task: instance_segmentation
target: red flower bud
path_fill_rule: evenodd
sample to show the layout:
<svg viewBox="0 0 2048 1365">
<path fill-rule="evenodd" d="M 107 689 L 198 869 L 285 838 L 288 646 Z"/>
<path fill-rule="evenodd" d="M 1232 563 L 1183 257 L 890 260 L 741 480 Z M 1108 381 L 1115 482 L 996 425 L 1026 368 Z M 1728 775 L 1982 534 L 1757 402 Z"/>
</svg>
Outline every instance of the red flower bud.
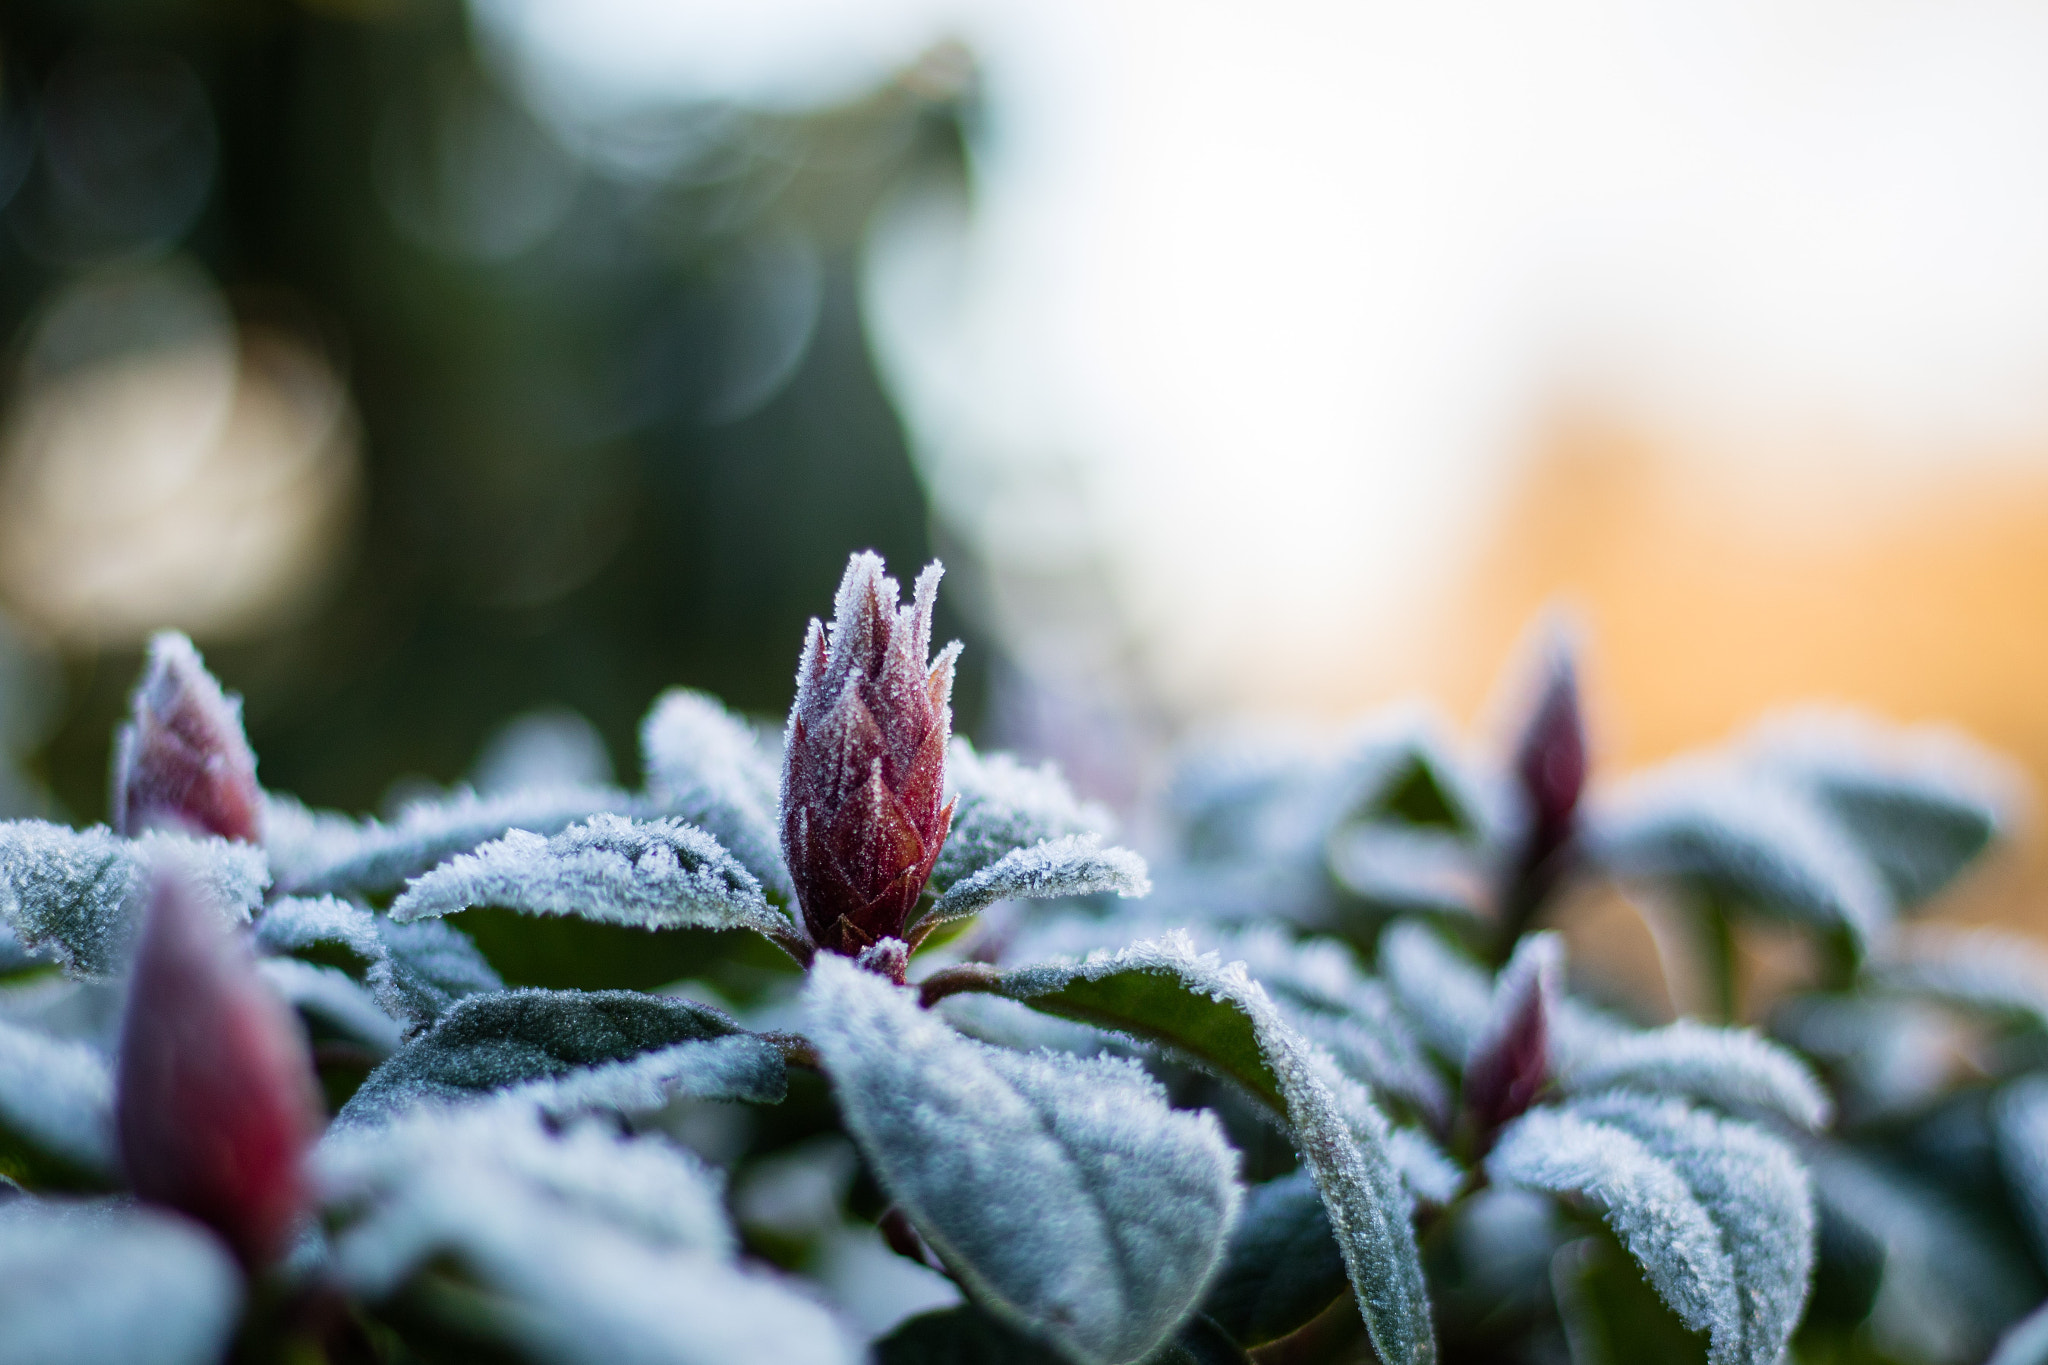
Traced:
<svg viewBox="0 0 2048 1365">
<path fill-rule="evenodd" d="M 1566 641 L 1557 638 L 1546 649 L 1543 677 L 1537 703 L 1520 737 L 1515 757 L 1515 772 L 1531 818 L 1523 865 L 1533 870 L 1564 845 L 1574 829 L 1577 808 L 1588 773 L 1588 749 L 1572 651 Z"/>
<path fill-rule="evenodd" d="M 958 642 L 928 663 L 932 609 L 942 568 L 934 562 L 918 577 L 912 606 L 898 607 L 899 589 L 874 553 L 853 555 L 835 598 L 835 617 L 829 632 L 814 618 L 806 637 L 787 734 L 780 814 L 782 844 L 806 930 L 816 946 L 854 957 L 881 938 L 900 938 L 950 827 L 953 805 L 942 800 L 951 717 L 949 702 Z"/>
<path fill-rule="evenodd" d="M 117 1069 L 116 1122 L 121 1155 L 131 1186 L 143 1198 L 180 1211 L 216 1229 L 251 1269 L 267 1264 L 284 1250 L 293 1226 L 310 1205 L 302 1158 L 320 1130 L 322 1112 L 307 1044 L 296 1017 L 257 974 L 252 955 L 181 874 L 166 869 L 158 872 L 132 968 Z"/>
<path fill-rule="evenodd" d="M 1550 1079 L 1549 1019 L 1557 990 L 1560 951 L 1553 935 L 1540 935 L 1523 941 L 1497 983 L 1488 1019 L 1468 1058 L 1463 1083 L 1464 1106 L 1482 1136 L 1488 1137 L 1532 1106 Z"/>
<path fill-rule="evenodd" d="M 255 776 L 255 759 L 242 727 L 239 699 L 227 697 L 184 635 L 165 631 L 152 639 L 146 671 L 132 698 L 133 719 L 117 735 L 111 797 L 113 827 L 129 836 L 157 828 L 260 842 L 262 795 Z"/>
</svg>

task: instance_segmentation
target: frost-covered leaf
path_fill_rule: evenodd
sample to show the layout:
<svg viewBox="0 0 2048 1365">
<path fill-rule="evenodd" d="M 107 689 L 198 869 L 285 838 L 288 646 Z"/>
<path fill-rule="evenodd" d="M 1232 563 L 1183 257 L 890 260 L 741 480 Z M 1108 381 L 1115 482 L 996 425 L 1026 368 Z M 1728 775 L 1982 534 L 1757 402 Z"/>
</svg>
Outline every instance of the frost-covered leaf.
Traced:
<svg viewBox="0 0 2048 1365">
<path fill-rule="evenodd" d="M 1222 965 L 1214 954 L 1197 954 L 1184 935 L 995 975 L 972 988 L 993 991 L 1058 1016 L 1115 1030 L 1161 1046 L 1242 1087 L 1285 1122 L 1328 1207 L 1369 1331 L 1383 1360 L 1420 1363 L 1434 1359 L 1434 1342 L 1405 1190 L 1389 1156 L 1387 1125 L 1361 1090 L 1333 1094 L 1330 1082 L 1343 1079 L 1329 1058 L 1304 1044 L 1239 964 Z"/>
<path fill-rule="evenodd" d="M 276 883 L 283 888 L 297 887 L 314 870 L 343 862 L 376 827 L 375 822 L 360 822 L 341 812 L 311 808 L 288 794 L 265 791 L 263 817 L 264 845 Z"/>
<path fill-rule="evenodd" d="M 118 1162 L 114 1149 L 112 1121 L 112 1079 L 106 1059 L 83 1043 L 47 1037 L 13 1025 L 0 1023 L 0 1169 L 33 1188 L 104 1189 L 118 1184 Z"/>
<path fill-rule="evenodd" d="M 1938 933 L 1922 930 L 1912 935 L 1905 953 L 1872 969 L 1872 982 L 1888 991 L 1926 997 L 2048 1031 L 2048 956 L 2033 939 L 1996 929 L 1982 928 Z"/>
<path fill-rule="evenodd" d="M 27 949 L 53 951 L 69 976 L 101 980 L 118 974 L 130 950 L 146 898 L 150 868 L 155 862 L 173 858 L 204 891 L 208 902 L 238 921 L 245 921 L 270 881 L 263 853 L 252 846 L 223 839 L 152 833 L 136 840 L 125 839 L 98 825 L 80 831 L 34 819 L 0 823 L 0 916 Z"/>
<path fill-rule="evenodd" d="M 1813 1199 L 1805 1173 L 1787 1146 L 1752 1125 L 1720 1118 L 1670 1099 L 1650 1100 L 1612 1093 L 1574 1104 L 1576 1114 L 1631 1134 L 1655 1157 L 1670 1164 L 1718 1230 L 1731 1267 L 1736 1297 L 1735 1321 L 1712 1323 L 1710 1359 L 1753 1365 L 1776 1365 L 1804 1311 L 1814 1262 L 1816 1229 Z"/>
<path fill-rule="evenodd" d="M 1553 1074 L 1554 1052 L 1550 1037 L 1562 970 L 1562 944 L 1555 934 L 1545 933 L 1523 938 L 1496 980 L 1486 1018 L 1465 1061 L 1462 1096 L 1465 1109 L 1487 1134 L 1528 1109 L 1549 1083 Z"/>
<path fill-rule="evenodd" d="M 1998 1161 L 2012 1196 L 2013 1211 L 2028 1235 L 2037 1254 L 2048 1260 L 2048 1077 L 2035 1074 L 2009 1084 L 2001 1090 L 1991 1110 Z"/>
<path fill-rule="evenodd" d="M 939 897 L 921 924 L 928 926 L 970 915 L 1001 899 L 1045 899 L 1113 892 L 1124 898 L 1145 896 L 1151 888 L 1143 858 L 1127 849 L 1100 847 L 1097 835 L 1075 835 L 1014 850 L 956 883 Z"/>
<path fill-rule="evenodd" d="M 1730 1360 L 1740 1337 L 1740 1303 L 1733 1267 L 1719 1230 L 1676 1169 L 1635 1137 L 1615 1127 L 1570 1112 L 1547 1107 L 1532 1110 L 1505 1129 L 1485 1164 L 1495 1182 L 1582 1198 L 1599 1210 L 1664 1300 L 1689 1330 L 1710 1332 L 1716 1360 Z"/>
<path fill-rule="evenodd" d="M 431 1028 L 374 1070 L 336 1118 L 337 1127 L 378 1122 L 421 1103 L 459 1103 L 529 1082 L 564 1076 L 574 1070 L 627 1060 L 682 1044 L 740 1035 L 738 1025 L 720 1011 L 694 1002 L 627 991 L 596 992 L 520 990 L 471 996 L 455 1005 Z M 732 1065 L 711 1069 L 704 1098 L 780 1099 L 784 1082 L 782 1054 L 757 1038 L 752 1050 L 724 1049 L 718 1054 Z M 695 1074 L 678 1065 L 676 1075 L 693 1079 Z"/>
<path fill-rule="evenodd" d="M 676 816 L 709 832 L 763 883 L 786 897 L 793 892 L 781 857 L 775 817 L 779 795 L 779 760 L 765 751 L 752 728 L 709 695 L 683 688 L 664 693 L 642 724 L 641 740 L 647 790 L 662 813 Z"/>
<path fill-rule="evenodd" d="M 1160 1087 L 1130 1062 L 1006 1052 L 963 1038 L 917 1004 L 916 996 L 833 955 L 821 954 L 806 985 L 808 1026 L 845 1118 L 885 1189 L 979 1302 L 1051 1341 L 1073 1361 L 1111 1365 L 1143 1360 L 1172 1334 L 1194 1307 L 1220 1259 L 1239 1198 L 1235 1157 L 1212 1115 L 1171 1111 Z"/>
<path fill-rule="evenodd" d="M 304 898 L 287 896 L 266 907 L 253 926 L 253 939 L 258 950 L 267 954 L 302 956 L 334 965 L 351 965 L 359 974 L 387 955 L 373 915 L 365 908 L 337 897 Z"/>
<path fill-rule="evenodd" d="M 1890 893 L 1860 849 L 1813 800 L 1793 785 L 1723 764 L 1681 760 L 1636 781 L 1594 806 L 1588 815 L 1587 846 L 1597 861 L 1617 875 L 1695 883 L 1751 909 L 1822 929 L 1845 928 L 1860 946 L 1872 943 L 1893 912 Z"/>
<path fill-rule="evenodd" d="M 2044 1304 L 2012 1327 L 2002 1336 L 1986 1365 L 2048 1365 L 2048 1304 Z"/>
<path fill-rule="evenodd" d="M 1051 764 L 1030 768 L 1004 752 L 980 756 L 967 740 L 955 738 L 948 754 L 947 777 L 957 801 L 949 834 L 934 865 L 928 885 L 938 894 L 1015 852 L 1043 843 L 1086 834 L 1109 838 L 1114 824 L 1107 810 L 1096 803 L 1080 801 Z"/>
<path fill-rule="evenodd" d="M 518 829 L 417 877 L 393 903 L 389 914 L 396 924 L 447 914 L 474 906 L 496 906 L 534 915 L 566 915 L 648 929 L 698 928 L 719 929 L 747 928 L 786 935 L 792 926 L 765 901 L 758 881 L 708 834 L 675 818 L 644 822 L 601 813 L 550 838 Z"/>
<path fill-rule="evenodd" d="M 1359 972 L 1347 946 L 1334 939 L 1295 939 L 1270 928 L 1257 928 L 1214 941 L 1221 958 L 1243 962 L 1249 975 L 1265 988 L 1289 1025 L 1328 1052 L 1350 1076 L 1374 1090 L 1406 1101 L 1436 1124 L 1449 1117 L 1449 1093 L 1440 1075 L 1422 1054 L 1420 1043 L 1383 984 Z"/>
<path fill-rule="evenodd" d="M 1406 921 L 1389 925 L 1380 938 L 1378 953 L 1379 968 L 1394 997 L 1422 1037 L 1439 1055 L 1461 1064 L 1482 1032 L 1491 1008 L 1492 987 L 1485 974 L 1422 925 Z"/>
<path fill-rule="evenodd" d="M 1562 1080 L 1566 1092 L 1582 1094 L 1619 1089 L 1692 1098 L 1738 1114 L 1768 1113 L 1813 1131 L 1829 1123 L 1833 1105 L 1808 1068 L 1794 1055 L 1747 1029 L 1717 1028 L 1682 1019 L 1663 1027 L 1614 1037 L 1571 1068 Z"/>
<path fill-rule="evenodd" d="M 1388 1132 L 1387 1141 L 1388 1157 L 1417 1203 L 1447 1205 L 1455 1198 L 1466 1182 L 1466 1174 L 1436 1142 L 1420 1129 L 1412 1127 L 1395 1127 Z"/>
<path fill-rule="evenodd" d="M 311 818 L 286 833 L 290 855 L 279 860 L 279 888 L 295 894 L 350 893 L 380 894 L 400 889 L 407 880 L 517 828 L 547 836 L 598 813 L 640 814 L 644 803 L 614 788 L 566 786 L 482 797 L 461 788 L 446 798 L 418 802 L 406 808 L 395 821 L 362 820 L 349 831 L 330 819 Z"/>
<path fill-rule="evenodd" d="M 1345 1261 L 1333 1235 L 1324 1205 L 1310 1172 L 1304 1169 L 1250 1188 L 1222 1267 L 1203 1304 L 1203 1311 L 1243 1346 L 1257 1346 L 1291 1333 L 1325 1309 L 1349 1288 Z"/>
<path fill-rule="evenodd" d="M 1878 869 L 1899 906 L 1909 908 L 1931 898 L 1951 882 L 2012 823 L 2018 785 L 2014 775 L 1988 753 L 1957 734 L 1931 729 L 1897 730 L 1851 713 L 1807 713 L 1781 716 L 1760 727 L 1749 743 L 1755 762 L 1806 789 L 1857 844 Z"/>
<path fill-rule="evenodd" d="M 2001 1332 L 2036 1303 L 2040 1292 L 2037 1276 L 1986 1234 L 1970 1213 L 1915 1172 L 1864 1155 L 1844 1144 L 1812 1144 L 1804 1153 L 1817 1191 L 1828 1212 L 1882 1248 L 1883 1273 L 1867 1325 L 1875 1347 L 1890 1359 L 1959 1362 L 1981 1361 Z"/>
<path fill-rule="evenodd" d="M 787 1361 L 792 1365 L 850 1365 L 857 1355 L 826 1311 L 767 1275 L 735 1267 L 716 1177 L 671 1143 L 623 1138 L 597 1124 L 581 1123 L 553 1132 L 530 1107 L 495 1104 L 461 1111 L 420 1110 L 384 1128 L 343 1130 L 324 1143 L 316 1161 L 335 1224 L 333 1269 L 346 1289 L 371 1301 L 402 1303 L 409 1315 L 441 1320 L 442 1330 L 478 1336 L 525 1359 L 572 1365 L 655 1365 L 659 1362 Z M 489 1310 L 474 1313 L 480 1293 Z"/>
<path fill-rule="evenodd" d="M 1343 888 L 1387 914 L 1415 913 L 1463 919 L 1479 914 L 1489 900 L 1483 864 L 1470 840 L 1437 828 L 1385 823 L 1358 824 L 1333 833 L 1326 846 L 1329 872 Z"/>
<path fill-rule="evenodd" d="M 12 1365 L 211 1365 L 223 1359 L 240 1315 L 243 1276 L 223 1245 L 192 1222 L 142 1206 L 104 1202 L 77 1203 L 17 1197 L 0 1205 L 0 1358 Z"/>
<path fill-rule="evenodd" d="M 504 990 L 503 981 L 464 933 L 436 919 L 400 925 L 380 916 L 375 923 L 385 954 L 368 969 L 366 981 L 382 1007 L 415 1031 L 435 1021 L 459 1000 Z"/>
<path fill-rule="evenodd" d="M 290 957 L 271 957 L 258 960 L 257 971 L 285 1001 L 318 1026 L 358 1044 L 380 1057 L 391 1053 L 402 1042 L 403 1026 L 380 1006 L 373 995 L 344 970 Z"/>
</svg>

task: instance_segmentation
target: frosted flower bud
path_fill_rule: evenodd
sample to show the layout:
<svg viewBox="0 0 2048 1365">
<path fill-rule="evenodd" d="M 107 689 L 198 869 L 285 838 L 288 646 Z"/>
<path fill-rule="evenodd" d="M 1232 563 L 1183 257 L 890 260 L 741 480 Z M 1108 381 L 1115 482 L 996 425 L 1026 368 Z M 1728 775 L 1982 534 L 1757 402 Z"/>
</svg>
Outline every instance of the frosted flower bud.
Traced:
<svg viewBox="0 0 2048 1365">
<path fill-rule="evenodd" d="M 942 567 L 934 562 L 917 579 L 912 605 L 898 607 L 899 588 L 877 555 L 854 554 L 839 587 L 830 631 L 814 618 L 806 636 L 787 731 L 780 811 L 781 839 L 806 931 L 815 946 L 854 957 L 883 938 L 900 938 L 950 829 L 953 805 L 943 800 L 956 641 L 929 662 L 931 615 Z"/>
<path fill-rule="evenodd" d="M 322 1112 L 307 1044 L 296 1017 L 259 976 L 249 950 L 183 875 L 174 868 L 158 871 L 134 960 L 117 1063 L 115 1110 L 120 1153 L 131 1187 L 142 1198 L 177 1210 L 215 1229 L 251 1269 L 276 1259 L 311 1200 L 302 1160 L 322 1125 Z"/>
<path fill-rule="evenodd" d="M 1561 952 L 1555 936 L 1544 934 L 1525 939 L 1499 977 L 1486 1023 L 1468 1055 L 1463 1082 L 1463 1105 L 1481 1134 L 1489 1135 L 1525 1111 L 1537 1100 L 1552 1076 L 1549 1023 L 1557 991 Z"/>
<path fill-rule="evenodd" d="M 1534 868 L 1563 846 L 1571 836 L 1588 771 L 1588 749 L 1573 657 L 1567 642 L 1556 639 L 1547 650 L 1538 701 L 1517 745 L 1514 764 L 1517 781 L 1527 804 L 1531 819 L 1524 864 Z"/>
<path fill-rule="evenodd" d="M 256 779 L 254 756 L 243 730 L 239 699 L 226 696 L 186 637 L 176 632 L 161 632 L 152 639 L 145 671 L 132 697 L 132 718 L 117 734 L 111 789 L 112 823 L 117 832 L 132 835 L 155 829 L 260 842 L 262 795 Z"/>
</svg>

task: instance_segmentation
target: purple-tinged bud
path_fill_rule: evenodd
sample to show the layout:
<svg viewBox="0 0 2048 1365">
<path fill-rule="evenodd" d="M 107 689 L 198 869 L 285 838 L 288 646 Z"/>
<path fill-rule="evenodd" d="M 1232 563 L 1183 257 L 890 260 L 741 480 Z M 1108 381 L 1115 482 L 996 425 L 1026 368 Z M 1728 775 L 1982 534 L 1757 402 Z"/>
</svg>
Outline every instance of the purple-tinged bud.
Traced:
<svg viewBox="0 0 2048 1365">
<path fill-rule="evenodd" d="M 835 616 L 829 631 L 814 618 L 806 636 L 787 732 L 780 812 L 782 845 L 806 931 L 815 946 L 853 957 L 883 938 L 900 938 L 950 828 L 953 804 L 942 800 L 951 721 L 950 700 L 957 641 L 929 662 L 931 619 L 941 566 L 933 562 L 917 579 L 912 606 L 898 607 L 899 589 L 876 554 L 854 554 L 835 597 Z"/>
<path fill-rule="evenodd" d="M 1547 934 L 1525 938 L 1498 978 L 1488 1018 L 1467 1059 L 1463 1083 L 1463 1105 L 1482 1138 L 1488 1138 L 1508 1122 L 1527 1110 L 1538 1098 L 1552 1076 L 1549 1021 L 1555 1005 L 1560 954 L 1557 939 Z"/>
<path fill-rule="evenodd" d="M 131 835 L 154 829 L 261 842 L 262 793 L 256 779 L 255 758 L 243 731 L 239 699 L 225 695 L 187 638 L 175 632 L 161 632 L 152 639 L 144 675 L 132 696 L 132 719 L 117 734 L 111 789 L 112 822 L 116 832 Z"/>
<path fill-rule="evenodd" d="M 311 1205 L 303 1158 L 324 1122 L 309 1051 L 298 1020 L 257 973 L 251 952 L 185 877 L 172 869 L 158 871 L 133 963 L 117 1065 L 115 1112 L 120 1153 L 131 1187 L 139 1197 L 182 1212 L 216 1230 L 250 1269 L 262 1268 L 285 1250 L 292 1230 Z"/>
<path fill-rule="evenodd" d="M 1517 744 L 1513 767 L 1530 815 L 1524 866 L 1531 869 L 1545 861 L 1571 838 L 1588 771 L 1588 749 L 1573 654 L 1567 640 L 1555 637 L 1546 648 L 1538 700 Z"/>
</svg>

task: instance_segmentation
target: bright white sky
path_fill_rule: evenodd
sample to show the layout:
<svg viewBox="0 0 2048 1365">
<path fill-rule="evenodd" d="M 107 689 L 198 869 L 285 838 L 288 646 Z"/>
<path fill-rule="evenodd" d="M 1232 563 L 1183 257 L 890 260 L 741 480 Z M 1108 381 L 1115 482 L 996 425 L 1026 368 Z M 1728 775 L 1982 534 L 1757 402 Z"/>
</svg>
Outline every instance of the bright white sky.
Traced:
<svg viewBox="0 0 2048 1365">
<path fill-rule="evenodd" d="M 1902 485 L 1960 447 L 2048 441 L 2048 224 L 2048 6 L 2011 0 L 1435 0 L 867 0 L 477 0 L 487 22 L 559 96 L 603 104 L 710 94 L 788 107 L 856 95 L 942 36 L 964 38 L 984 65 L 990 114 L 971 223 L 911 204 L 877 240 L 871 274 L 877 341 L 943 507 L 1000 567 L 1076 547 L 1105 556 L 1120 601 L 1142 627 L 1157 675 L 1191 701 L 1277 668 L 1355 663 L 1361 643 L 1400 641 L 1481 528 L 1546 403 L 1590 393 L 1731 450 L 1785 448 L 1754 436 L 1821 429 L 1862 453 L 1856 489 Z M 1073 485 L 1088 519 L 1066 542 L 1044 532 L 1055 473 Z"/>
</svg>

